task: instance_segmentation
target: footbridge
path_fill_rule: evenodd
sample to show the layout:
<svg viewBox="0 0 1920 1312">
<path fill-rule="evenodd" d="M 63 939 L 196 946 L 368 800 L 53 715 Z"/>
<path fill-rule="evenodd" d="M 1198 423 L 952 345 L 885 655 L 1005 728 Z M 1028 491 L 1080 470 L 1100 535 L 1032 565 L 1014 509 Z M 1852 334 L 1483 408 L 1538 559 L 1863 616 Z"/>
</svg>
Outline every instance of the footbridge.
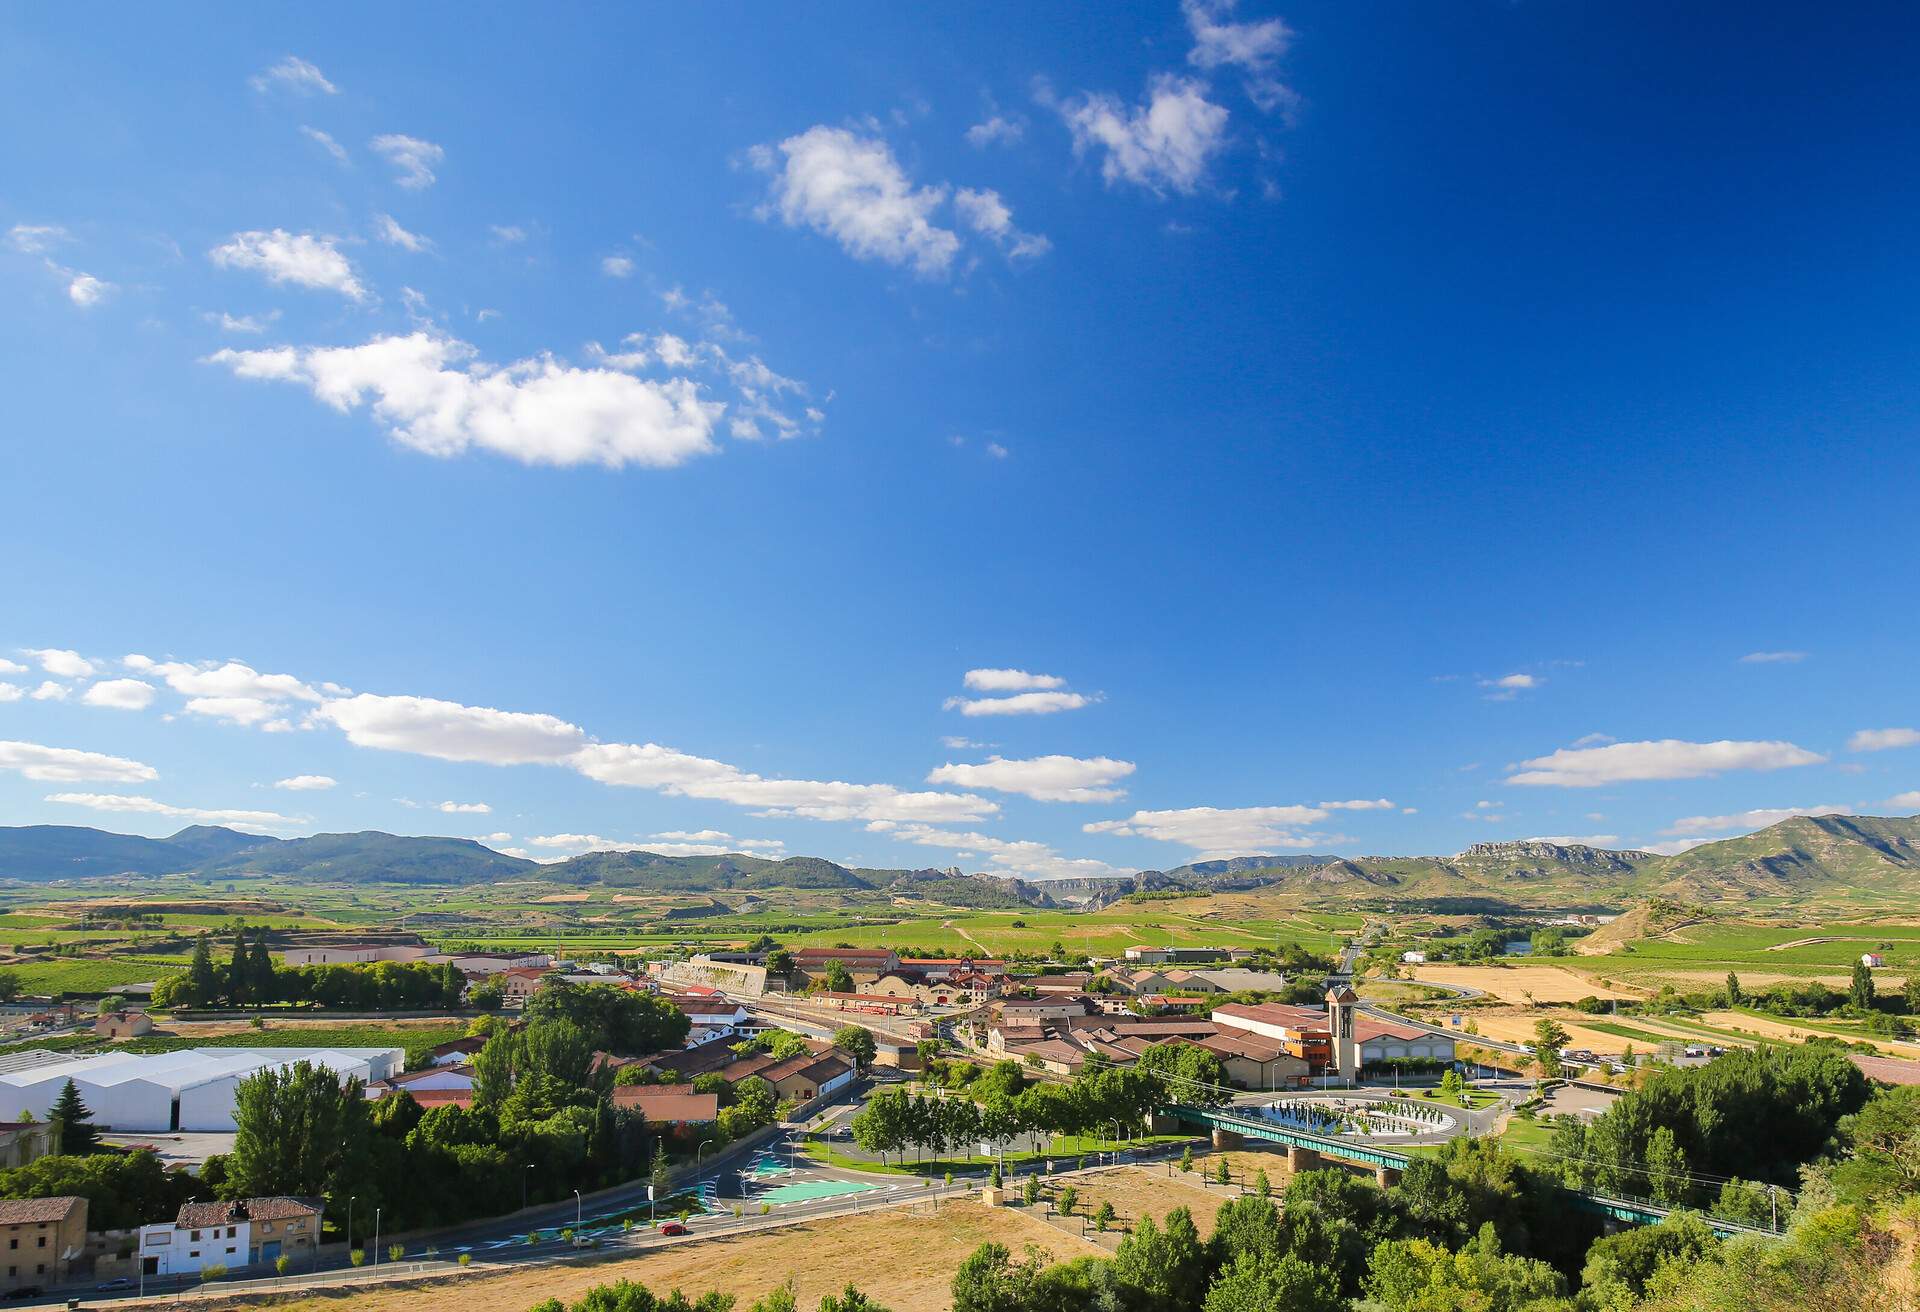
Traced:
<svg viewBox="0 0 1920 1312">
<path fill-rule="evenodd" d="M 1372 1167 L 1382 1188 L 1396 1183 L 1412 1160 L 1411 1154 L 1376 1144 L 1291 1128 L 1256 1117 L 1243 1116 L 1227 1109 L 1181 1104 L 1163 1108 L 1158 1116 L 1209 1131 L 1217 1147 L 1234 1147 L 1251 1140 L 1282 1145 L 1291 1170 L 1317 1169 L 1328 1158 Z M 1654 1225 L 1678 1209 L 1652 1201 L 1563 1188 L 1572 1206 L 1621 1225 Z M 1777 1238 L 1781 1230 L 1702 1214 L 1702 1218 L 1722 1238 L 1745 1234 Z"/>
</svg>

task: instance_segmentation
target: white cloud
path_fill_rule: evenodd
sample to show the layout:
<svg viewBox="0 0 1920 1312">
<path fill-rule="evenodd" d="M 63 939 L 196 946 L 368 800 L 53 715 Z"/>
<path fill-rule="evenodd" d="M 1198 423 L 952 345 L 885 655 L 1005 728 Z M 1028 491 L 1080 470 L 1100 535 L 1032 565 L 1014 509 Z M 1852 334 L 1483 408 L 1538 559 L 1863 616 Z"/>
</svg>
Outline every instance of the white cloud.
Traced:
<svg viewBox="0 0 1920 1312">
<path fill-rule="evenodd" d="M 317 66 L 300 57 L 289 55 L 261 73 L 249 78 L 249 82 L 255 91 L 264 93 L 275 87 L 303 95 L 321 94 L 336 95 L 339 89 L 328 80 Z"/>
<path fill-rule="evenodd" d="M 1083 802 L 1111 802 L 1125 796 L 1125 790 L 1109 786 L 1135 772 L 1135 763 L 1107 758 L 1079 758 L 1063 755 L 1050 755 L 1024 760 L 1010 760 L 996 756 L 981 764 L 949 763 L 930 771 L 925 782 L 1021 794 L 1040 801 Z"/>
<path fill-rule="evenodd" d="M 1160 194 L 1168 188 L 1186 195 L 1196 191 L 1204 179 L 1210 160 L 1224 144 L 1229 111 L 1207 99 L 1207 88 L 1200 82 L 1164 74 L 1151 80 L 1147 104 L 1129 107 L 1108 93 L 1090 94 L 1057 106 L 1071 133 L 1077 154 L 1096 147 L 1103 151 L 1102 174 L 1107 183 L 1130 182 Z"/>
<path fill-rule="evenodd" d="M 960 736 L 945 736 L 941 738 L 942 745 L 951 750 L 983 749 L 993 745 L 979 742 Z"/>
<path fill-rule="evenodd" d="M 1760 664 L 1771 663 L 1798 663 L 1806 658 L 1807 652 L 1794 650 L 1781 650 L 1777 651 L 1756 651 L 1740 656 L 1740 663 Z"/>
<path fill-rule="evenodd" d="M 1884 805 L 1895 810 L 1920 811 L 1920 790 L 1902 792 L 1886 800 Z"/>
<path fill-rule="evenodd" d="M 1524 761 L 1505 782 L 1527 786 L 1594 787 L 1625 782 L 1698 778 L 1730 770 L 1764 771 L 1823 763 L 1828 758 L 1784 741 L 1719 741 L 1704 743 L 1670 740 L 1616 743 L 1585 749 L 1561 749 L 1547 756 Z"/>
<path fill-rule="evenodd" d="M 989 441 L 984 448 L 989 457 L 996 459 L 1006 459 L 1010 454 L 1008 448 L 997 442 Z"/>
<path fill-rule="evenodd" d="M 63 701 L 67 699 L 71 690 L 68 686 L 52 680 L 45 680 L 29 694 L 34 700 L 45 701 Z"/>
<path fill-rule="evenodd" d="M 280 317 L 280 311 L 274 310 L 263 316 L 236 316 L 223 312 L 206 312 L 202 317 L 208 322 L 229 333 L 259 334 Z"/>
<path fill-rule="evenodd" d="M 966 226 L 996 242 L 1010 259 L 1034 258 L 1046 253 L 1051 247 L 1051 242 L 1045 236 L 1023 232 L 1014 226 L 1011 211 L 996 190 L 960 188 L 954 195 L 955 211 Z"/>
<path fill-rule="evenodd" d="M 1598 733 L 1590 733 L 1574 741 L 1571 746 L 1575 748 L 1581 748 L 1615 743 L 1617 739 L 1609 735 Z"/>
<path fill-rule="evenodd" d="M 643 380 L 617 370 L 575 368 L 545 356 L 498 367 L 477 359 L 476 347 L 451 338 L 420 330 L 404 336 L 378 337 L 362 346 L 218 352 L 208 359 L 245 378 L 290 382 L 308 387 L 318 399 L 344 413 L 366 402 L 396 440 L 432 456 L 451 457 L 477 447 L 530 464 L 670 467 L 717 450 L 712 437 L 725 403 L 703 400 L 698 385 L 687 379 Z"/>
<path fill-rule="evenodd" d="M 25 695 L 24 691 L 18 686 L 10 683 L 0 682 L 0 703 L 6 703 L 21 700 Z"/>
<path fill-rule="evenodd" d="M 380 241 L 403 249 L 411 253 L 421 253 L 432 249 L 433 244 L 431 240 L 409 231 L 388 214 L 375 214 L 374 225 L 375 235 Z"/>
<path fill-rule="evenodd" d="M 151 685 L 139 680 L 124 678 L 98 682 L 88 688 L 82 698 L 83 703 L 94 706 L 127 710 L 142 710 L 151 704 L 157 691 Z"/>
<path fill-rule="evenodd" d="M 0 675 L 25 673 L 29 667 L 0 656 Z"/>
<path fill-rule="evenodd" d="M 237 660 L 220 663 L 151 662 L 142 656 L 138 665 L 131 656 L 125 664 L 161 677 L 172 690 L 187 697 L 186 712 L 243 726 L 270 726 L 289 711 L 293 702 L 316 703 L 322 700 L 323 693 L 291 675 L 262 673 Z"/>
<path fill-rule="evenodd" d="M 504 245 L 522 244 L 528 239 L 528 232 L 524 227 L 517 225 L 490 225 L 490 231 L 497 242 Z"/>
<path fill-rule="evenodd" d="M 1059 676 L 1031 673 L 1023 670 L 1003 668 L 978 668 L 969 670 L 963 676 L 963 685 L 971 690 L 985 692 L 1006 692 L 1059 689 L 1065 687 L 1067 681 Z"/>
<path fill-rule="evenodd" d="M 768 200 L 761 214 L 775 214 L 789 227 L 807 227 L 835 239 L 852 257 L 911 268 L 925 278 L 945 275 L 961 245 L 958 235 L 931 222 L 932 214 L 947 198 L 945 186 L 914 187 L 883 139 L 859 136 L 850 130 L 819 125 L 779 143 L 776 148 L 757 147 L 748 154 L 754 164 L 772 176 Z"/>
<path fill-rule="evenodd" d="M 349 157 L 347 151 L 328 133 L 319 129 L 303 125 L 299 129 L 302 134 L 320 146 L 339 163 L 346 163 Z"/>
<path fill-rule="evenodd" d="M 1234 0 L 1183 0 L 1183 7 L 1195 44 L 1187 57 L 1194 67 L 1209 70 L 1233 66 L 1245 71 L 1247 96 L 1263 111 L 1292 107 L 1299 98 L 1274 75 L 1274 66 L 1286 52 L 1294 34 L 1278 17 L 1244 24 L 1223 21 L 1234 9 Z"/>
<path fill-rule="evenodd" d="M 497 832 L 479 836 L 474 840 L 485 844 L 495 844 L 509 842 L 513 837 L 511 833 L 505 832 Z"/>
<path fill-rule="evenodd" d="M 28 254 L 43 254 L 57 246 L 72 240 L 71 234 L 63 227 L 56 225 L 33 225 L 21 223 L 12 226 L 8 232 L 8 242 L 17 251 Z"/>
<path fill-rule="evenodd" d="M 26 649 L 26 654 L 35 657 L 47 673 L 62 678 L 90 678 L 95 672 L 94 664 L 74 651 L 63 649 Z"/>
<path fill-rule="evenodd" d="M 619 279 L 629 278 L 636 270 L 635 262 L 631 258 L 621 255 L 608 255 L 601 260 L 601 271 L 606 276 Z"/>
<path fill-rule="evenodd" d="M 1536 689 L 1546 681 L 1542 678 L 1526 673 L 1515 673 L 1493 679 L 1482 679 L 1478 681 L 1480 687 L 1491 690 L 1486 694 L 1488 700 L 1511 701 L 1522 691 Z"/>
<path fill-rule="evenodd" d="M 397 184 L 404 188 L 418 190 L 431 186 L 436 180 L 433 168 L 443 160 L 445 152 L 439 145 L 403 134 L 385 134 L 372 139 L 369 146 L 398 170 Z"/>
<path fill-rule="evenodd" d="M 90 793 L 54 793 L 44 798 L 47 802 L 79 806 L 98 811 L 129 814 L 150 814 L 203 823 L 253 829 L 282 829 L 301 825 L 301 821 L 269 811 L 234 809 L 208 809 L 170 805 L 145 796 Z"/>
<path fill-rule="evenodd" d="M 114 285 L 86 273 L 74 272 L 68 282 L 67 293 L 73 304 L 81 308 L 90 308 L 97 304 L 115 289 Z"/>
<path fill-rule="evenodd" d="M 504 711 L 421 697 L 361 694 L 328 702 L 315 712 L 317 718 L 338 726 L 355 745 L 427 756 L 437 759 L 501 765 L 562 762 L 576 754 L 587 741 L 583 729 L 546 714 Z"/>
<path fill-rule="evenodd" d="M 217 267 L 261 274 L 273 284 L 333 291 L 357 302 L 365 299 L 367 292 L 356 276 L 349 260 L 337 250 L 334 238 L 276 230 L 239 232 L 208 254 Z"/>
<path fill-rule="evenodd" d="M 337 781 L 330 776 L 314 774 L 304 774 L 281 779 L 272 784 L 274 788 L 289 791 L 314 791 L 329 790 L 337 786 Z"/>
<path fill-rule="evenodd" d="M 1391 800 L 1383 799 L 1363 799 L 1340 801 L 1323 801 L 1317 804 L 1319 808 L 1327 811 L 1340 810 L 1362 811 L 1367 810 L 1395 810 L 1395 805 Z"/>
<path fill-rule="evenodd" d="M 998 811 L 998 804 L 973 795 L 938 792 L 906 792 L 889 785 L 766 778 L 731 765 L 651 744 L 596 744 L 583 748 L 571 762 L 578 771 L 605 784 L 653 789 L 667 794 L 721 801 L 754 809 L 762 816 L 797 817 L 825 820 L 866 820 L 942 822 L 977 819 Z"/>
<path fill-rule="evenodd" d="M 1082 708 L 1094 699 L 1080 693 L 1062 692 L 1028 692 L 1006 697 L 971 699 L 956 697 L 947 699 L 943 705 L 945 709 L 957 709 L 968 717 L 1033 714 L 1041 715 Z"/>
<path fill-rule="evenodd" d="M 1912 728 L 1887 728 L 1856 731 L 1848 740 L 1848 750 L 1855 752 L 1868 752 L 1908 747 L 1920 745 L 1920 731 Z"/>
<path fill-rule="evenodd" d="M 984 121 L 967 128 L 965 138 L 973 147 L 982 148 L 995 144 L 1014 145 L 1023 139 L 1026 128 L 1026 119 L 995 114 Z"/>
<path fill-rule="evenodd" d="M 0 741 L 0 770 L 13 770 L 30 779 L 45 782 L 143 782 L 158 778 L 158 772 L 149 766 L 130 759 L 75 749 L 49 747 L 20 741 Z"/>
<path fill-rule="evenodd" d="M 1686 837 L 1732 831 L 1748 832 L 1764 828 L 1796 816 L 1852 815 L 1856 812 L 1852 806 L 1830 804 L 1805 807 L 1761 808 L 1727 815 L 1683 817 L 1661 832 L 1667 837 Z"/>
<path fill-rule="evenodd" d="M 443 813 L 454 814 L 488 814 L 492 813 L 492 807 L 485 803 L 463 803 L 449 800 L 438 804 L 437 809 Z"/>
<path fill-rule="evenodd" d="M 1598 848 L 1613 848 L 1621 841 L 1618 834 L 1595 834 L 1594 835 L 1572 836 L 1561 835 L 1529 837 L 1518 841 L 1548 843 L 1563 846 L 1584 846 Z"/>
<path fill-rule="evenodd" d="M 1176 810 L 1138 811 L 1124 820 L 1101 821 L 1082 825 L 1085 832 L 1149 838 L 1199 849 L 1201 858 L 1265 853 L 1277 848 L 1305 849 L 1330 840 L 1323 836 L 1300 833 L 1297 827 L 1327 819 L 1327 811 L 1320 807 L 1294 805 L 1229 809 L 1197 807 Z"/>
<path fill-rule="evenodd" d="M 964 856 L 982 854 L 998 869 L 994 873 L 1013 874 L 1035 879 L 1102 876 L 1118 873 L 1115 867 L 1093 859 L 1062 857 L 1048 845 L 1028 840 L 1008 840 L 980 833 L 943 830 L 924 824 L 896 824 L 880 821 L 866 826 L 871 831 L 917 845 L 947 849 Z"/>
</svg>

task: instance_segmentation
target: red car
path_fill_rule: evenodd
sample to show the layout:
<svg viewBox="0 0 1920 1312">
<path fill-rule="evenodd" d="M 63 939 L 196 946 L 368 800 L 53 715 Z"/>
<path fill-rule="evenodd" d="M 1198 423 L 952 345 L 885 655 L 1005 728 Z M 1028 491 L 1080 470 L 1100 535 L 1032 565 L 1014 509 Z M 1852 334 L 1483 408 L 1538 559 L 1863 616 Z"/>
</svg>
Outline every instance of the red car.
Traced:
<svg viewBox="0 0 1920 1312">
<path fill-rule="evenodd" d="M 669 1221 L 659 1224 L 658 1233 L 665 1236 L 683 1236 L 689 1233 L 687 1227 L 679 1221 Z"/>
</svg>

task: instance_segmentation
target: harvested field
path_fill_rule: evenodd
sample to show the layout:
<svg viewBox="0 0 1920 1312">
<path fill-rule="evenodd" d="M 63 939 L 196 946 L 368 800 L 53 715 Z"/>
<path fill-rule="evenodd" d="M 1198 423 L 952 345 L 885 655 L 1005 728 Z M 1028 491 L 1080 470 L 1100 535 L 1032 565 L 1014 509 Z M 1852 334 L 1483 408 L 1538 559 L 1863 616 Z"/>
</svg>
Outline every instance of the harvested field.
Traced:
<svg viewBox="0 0 1920 1312">
<path fill-rule="evenodd" d="M 1596 980 L 1561 966 L 1516 966 L 1506 967 L 1442 965 L 1419 965 L 1413 968 L 1415 980 L 1478 989 L 1505 1002 L 1524 1002 L 1528 993 L 1538 1003 L 1571 1002 L 1584 997 L 1634 997 L 1634 993 L 1602 985 Z"/>
<path fill-rule="evenodd" d="M 1570 1034 L 1569 1046 L 1589 1049 L 1598 1053 L 1619 1053 L 1626 1042 L 1620 1037 L 1584 1027 L 1577 1018 L 1581 1013 L 1550 1012 L 1476 1013 L 1471 1017 L 1481 1036 L 1509 1043 L 1529 1043 L 1533 1042 L 1535 1025 L 1540 1019 L 1552 1018 Z M 1644 1028 L 1638 1018 L 1621 1018 L 1636 1028 Z M 1473 1035 L 1459 1034 L 1459 1042 L 1471 1043 Z"/>
<path fill-rule="evenodd" d="M 624 1278 L 636 1281 L 661 1294 L 678 1287 L 692 1296 L 715 1289 L 736 1295 L 742 1309 L 791 1276 L 800 1307 L 815 1307 L 825 1294 L 839 1292 L 850 1280 L 894 1312 L 945 1312 L 954 1268 L 980 1244 L 995 1240 L 1020 1253 L 1031 1242 L 1058 1261 L 1103 1251 L 1014 1208 L 990 1209 L 973 1202 L 943 1204 L 936 1215 L 927 1208 L 870 1213 L 737 1237 L 688 1241 L 639 1257 L 513 1269 L 496 1276 L 467 1276 L 391 1289 L 370 1289 L 293 1299 L 275 1306 L 306 1312 L 525 1312 L 547 1297 L 576 1301 L 591 1287 Z"/>
</svg>

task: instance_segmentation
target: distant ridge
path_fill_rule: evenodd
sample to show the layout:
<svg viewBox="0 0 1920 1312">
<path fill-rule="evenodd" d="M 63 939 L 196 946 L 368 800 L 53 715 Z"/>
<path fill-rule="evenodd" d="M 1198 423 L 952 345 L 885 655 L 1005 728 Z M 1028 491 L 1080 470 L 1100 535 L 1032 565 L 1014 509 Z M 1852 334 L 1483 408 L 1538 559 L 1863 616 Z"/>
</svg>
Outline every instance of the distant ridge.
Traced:
<svg viewBox="0 0 1920 1312">
<path fill-rule="evenodd" d="M 1591 905 L 1656 895 L 1695 901 L 1770 899 L 1837 900 L 1856 893 L 1920 903 L 1920 817 L 1792 817 L 1745 836 L 1705 843 L 1675 856 L 1533 840 L 1479 843 L 1452 857 L 1250 855 L 1106 877 L 1029 881 L 1002 874 L 964 874 L 956 870 L 852 869 L 820 857 L 674 856 L 644 851 L 600 851 L 546 864 L 499 852 L 465 838 L 396 835 L 375 831 L 279 839 L 196 825 L 161 840 L 73 826 L 0 827 L 0 878 L 24 882 L 168 875 L 226 881 L 249 878 L 452 886 L 513 880 L 663 893 L 788 890 L 874 894 L 981 909 L 1066 906 L 1098 908 L 1135 893 L 1275 891 L 1312 899 L 1487 900 L 1536 905 Z"/>
</svg>

